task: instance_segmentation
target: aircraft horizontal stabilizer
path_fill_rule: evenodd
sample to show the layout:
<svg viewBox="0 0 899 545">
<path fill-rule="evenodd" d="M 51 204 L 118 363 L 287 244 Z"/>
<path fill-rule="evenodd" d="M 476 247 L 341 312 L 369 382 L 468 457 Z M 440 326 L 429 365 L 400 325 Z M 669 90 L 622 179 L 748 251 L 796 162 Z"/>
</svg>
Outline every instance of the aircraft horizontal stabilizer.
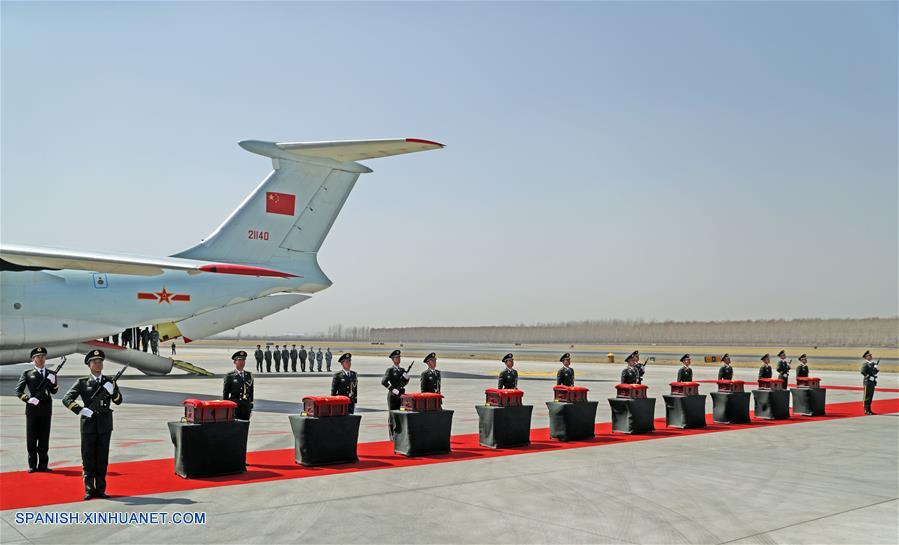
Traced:
<svg viewBox="0 0 899 545">
<path fill-rule="evenodd" d="M 444 148 L 443 144 L 427 140 L 410 138 L 392 139 L 283 143 L 279 143 L 251 140 L 240 141 L 239 145 L 248 151 L 269 157 L 290 159 L 313 158 L 327 159 L 344 163 L 362 160 L 417 152 Z"/>
<path fill-rule="evenodd" d="M 264 277 L 295 278 L 299 275 L 268 268 L 248 265 L 204 261 L 171 257 L 150 257 L 83 251 L 4 244 L 0 248 L 0 264 L 3 270 L 50 269 L 55 270 L 70 269 L 112 274 L 121 274 L 143 276 L 153 276 L 161 274 L 165 270 L 185 271 L 189 274 L 211 273 Z"/>
</svg>

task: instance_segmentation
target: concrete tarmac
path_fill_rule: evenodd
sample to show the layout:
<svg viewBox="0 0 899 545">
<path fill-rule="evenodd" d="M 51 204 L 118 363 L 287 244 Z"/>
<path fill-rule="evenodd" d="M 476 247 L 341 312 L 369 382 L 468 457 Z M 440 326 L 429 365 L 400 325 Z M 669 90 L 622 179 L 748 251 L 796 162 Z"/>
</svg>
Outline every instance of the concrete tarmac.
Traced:
<svg viewBox="0 0 899 545">
<path fill-rule="evenodd" d="M 899 538 L 899 419 L 893 414 L 796 424 L 530 454 L 167 493 L 0 512 L 0 543 L 24 543 L 698 543 L 896 543 Z M 120 384 L 126 402 L 116 409 L 110 462 L 171 458 L 173 449 L 165 424 L 183 416 L 182 399 L 199 395 L 221 397 L 221 375 L 231 369 L 230 348 L 180 349 L 179 354 L 217 374 L 212 378 L 185 376 L 147 377 L 130 370 Z M 287 415 L 298 412 L 302 396 L 329 394 L 330 375 L 323 373 L 256 374 L 256 405 L 250 430 L 249 451 L 293 448 Z M 500 361 L 440 359 L 446 408 L 455 410 L 453 434 L 478 433 L 478 418 L 473 406 L 484 402 L 484 388 L 495 387 Z M 201 511 L 208 515 L 204 526 L 17 525 L 17 511 L 69 511 Z M 359 442 L 387 440 L 386 393 L 379 380 L 389 363 L 386 357 L 354 356 L 354 368 L 360 375 L 358 412 L 363 416 Z M 0 383 L 0 472 L 25 470 L 23 403 L 12 395 L 16 380 L 6 371 Z M 545 401 L 551 399 L 558 361 L 517 362 L 526 403 L 534 405 L 532 428 L 549 426 Z M 51 466 L 80 465 L 78 418 L 59 404 L 55 405 L 50 454 Z M 575 363 L 578 384 L 590 388 L 589 398 L 600 401 L 597 421 L 611 420 L 607 398 L 613 396 L 622 365 Z M 656 417 L 664 417 L 663 396 L 677 368 L 649 365 L 645 379 L 656 398 Z M 861 385 L 859 373 L 814 372 L 825 385 Z M 86 370 L 76 357 L 64 367 L 59 399 L 72 380 Z M 828 404 L 861 400 L 861 391 L 828 390 Z M 695 380 L 714 380 L 717 370 L 697 366 Z M 879 387 L 897 388 L 897 375 L 882 374 Z M 425 367 L 419 360 L 412 371 L 411 391 L 418 391 L 417 376 Z M 755 370 L 737 369 L 735 379 L 755 380 Z M 899 396 L 879 391 L 875 399 Z M 707 394 L 715 386 L 703 383 L 701 390 Z M 119 368 L 109 363 L 108 375 Z M 1 490 L 2 494 L 28 492 Z"/>
</svg>

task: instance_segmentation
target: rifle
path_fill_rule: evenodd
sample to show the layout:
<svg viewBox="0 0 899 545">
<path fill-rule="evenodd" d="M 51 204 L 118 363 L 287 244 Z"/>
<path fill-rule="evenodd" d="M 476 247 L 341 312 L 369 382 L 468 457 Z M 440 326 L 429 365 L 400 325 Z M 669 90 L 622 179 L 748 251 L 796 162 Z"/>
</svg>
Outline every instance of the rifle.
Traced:
<svg viewBox="0 0 899 545">
<path fill-rule="evenodd" d="M 43 377 L 41 382 L 38 385 L 36 389 L 37 392 L 40 392 L 44 386 L 50 373 L 55 375 L 59 372 L 66 362 L 66 356 L 63 356 L 61 363 L 57 366 L 55 370 L 48 370 L 48 374 Z"/>
<path fill-rule="evenodd" d="M 107 397 L 111 397 L 102 386 L 102 385 L 96 390 L 87 404 L 86 407 L 92 410 L 93 405 L 101 391 L 105 393 Z M 119 379 L 130 365 L 131 364 L 126 364 L 113 378 L 111 382 L 115 385 Z"/>
<path fill-rule="evenodd" d="M 414 359 L 410 364 L 406 370 L 406 374 L 408 374 L 415 362 Z"/>
</svg>

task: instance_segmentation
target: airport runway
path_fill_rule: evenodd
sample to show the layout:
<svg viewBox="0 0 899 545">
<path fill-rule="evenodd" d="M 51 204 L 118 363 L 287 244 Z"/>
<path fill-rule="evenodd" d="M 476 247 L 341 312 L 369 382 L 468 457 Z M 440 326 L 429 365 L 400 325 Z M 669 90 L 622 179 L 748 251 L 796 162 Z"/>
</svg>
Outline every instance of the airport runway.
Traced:
<svg viewBox="0 0 899 545">
<path fill-rule="evenodd" d="M 699 434 L 656 434 L 656 438 L 638 441 L 610 438 L 576 448 L 549 448 L 516 455 L 483 456 L 473 447 L 464 456 L 355 472 L 325 471 L 318 477 L 289 466 L 269 470 L 287 477 L 269 480 L 250 478 L 203 489 L 179 479 L 187 489 L 100 499 L 0 511 L 0 540 L 4 543 L 146 543 L 169 542 L 226 543 L 544 543 L 897 543 L 899 504 L 899 422 L 892 399 L 899 398 L 897 375 L 882 374 L 877 397 L 894 413 L 872 417 L 851 417 L 861 400 L 860 375 L 849 372 L 819 372 L 823 384 L 852 388 L 828 390 L 828 400 L 845 417 Z M 221 374 L 230 369 L 230 348 L 183 350 L 185 358 L 219 374 L 215 377 L 146 377 L 130 371 L 121 384 L 125 402 L 116 412 L 110 463 L 139 462 L 149 472 L 143 490 L 159 489 L 169 478 L 152 478 L 173 450 L 165 422 L 180 419 L 184 397 L 221 396 Z M 298 411 L 301 396 L 326 393 L 331 381 L 327 374 L 256 375 L 256 405 L 249 438 L 251 463 L 294 447 L 286 415 Z M 496 384 L 499 361 L 440 359 L 446 408 L 455 410 L 453 433 L 461 441 L 479 428 L 474 406 L 483 402 L 483 390 Z M 200 511 L 208 515 L 204 526 L 44 526 L 16 524 L 16 514 L 26 511 Z M 354 356 L 354 367 L 360 374 L 361 443 L 374 452 L 387 437 L 384 390 L 379 383 L 387 358 Z M 16 383 L 4 372 L 0 402 L 2 441 L 0 448 L 0 483 L 14 482 L 15 472 L 25 469 L 23 406 L 11 393 Z M 79 449 L 77 418 L 60 405 L 55 406 L 50 465 L 64 470 L 41 478 L 78 479 Z M 533 428 L 545 428 L 557 361 L 517 362 L 526 403 L 534 405 Z M 621 365 L 575 364 L 579 384 L 590 388 L 590 399 L 599 400 L 598 423 L 611 420 L 607 398 L 613 396 Z M 677 369 L 670 366 L 649 367 L 646 381 L 657 401 L 656 417 L 665 418 L 662 398 Z M 62 372 L 64 387 L 85 368 L 75 359 Z M 699 366 L 694 373 L 697 380 L 714 380 L 715 370 Z M 2 501 L 29 491 L 2 486 Z M 755 370 L 736 369 L 737 379 L 754 380 Z M 111 474 L 108 492 L 116 496 L 116 476 Z M 412 374 L 424 369 L 419 361 Z M 703 393 L 714 387 L 703 383 Z"/>
</svg>

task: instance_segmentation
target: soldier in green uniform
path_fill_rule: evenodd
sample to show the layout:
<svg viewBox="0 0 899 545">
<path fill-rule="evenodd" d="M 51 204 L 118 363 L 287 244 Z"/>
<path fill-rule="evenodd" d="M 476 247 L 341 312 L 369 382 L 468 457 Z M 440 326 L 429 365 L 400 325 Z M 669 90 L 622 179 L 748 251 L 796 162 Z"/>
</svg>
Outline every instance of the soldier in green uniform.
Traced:
<svg viewBox="0 0 899 545">
<path fill-rule="evenodd" d="M 291 372 L 296 372 L 297 370 L 298 351 L 295 344 L 293 344 L 291 349 L 289 353 L 291 364 Z"/>
<path fill-rule="evenodd" d="M 570 353 L 565 353 L 560 357 L 560 361 L 563 365 L 557 373 L 557 385 L 570 386 L 574 386 L 574 378 L 575 374 L 573 369 L 571 367 Z"/>
<path fill-rule="evenodd" d="M 254 355 L 256 362 L 256 369 L 260 374 L 263 370 L 263 361 L 264 355 L 261 349 L 261 345 L 257 345 Z"/>
<path fill-rule="evenodd" d="M 94 349 L 85 356 L 84 363 L 90 367 L 90 375 L 77 380 L 61 401 L 67 408 L 80 417 L 81 451 L 85 492 L 84 500 L 88 500 L 95 497 L 106 498 L 106 479 L 110 441 L 113 428 L 113 412 L 109 403 L 122 404 L 123 398 L 116 383 L 109 377 L 102 374 L 105 355 L 102 350 Z M 84 406 L 78 405 L 79 396 Z"/>
<path fill-rule="evenodd" d="M 797 367 L 797 377 L 809 377 L 809 367 L 807 363 L 807 354 L 801 354 L 798 359 L 800 363 Z"/>
<path fill-rule="evenodd" d="M 275 345 L 275 348 L 272 354 L 273 356 L 275 368 L 275 372 L 280 372 L 280 365 L 282 354 L 280 347 L 280 345 Z"/>
<path fill-rule="evenodd" d="M 48 465 L 48 453 L 52 414 L 52 395 L 58 392 L 57 375 L 45 367 L 46 361 L 47 349 L 43 347 L 36 347 L 29 352 L 34 368 L 25 370 L 20 377 L 15 390 L 16 396 L 25 403 L 26 427 L 26 445 L 28 457 L 28 472 L 32 473 L 36 471 L 47 472 L 51 471 Z"/>
<path fill-rule="evenodd" d="M 399 410 L 401 403 L 401 396 L 405 391 L 405 387 L 409 381 L 409 376 L 406 370 L 400 366 L 401 360 L 401 350 L 395 350 L 390 353 L 389 358 L 392 362 L 392 366 L 386 370 L 382 379 L 381 383 L 387 390 L 387 394 L 388 410 Z"/>
<path fill-rule="evenodd" d="M 282 346 L 281 354 L 281 358 L 283 363 L 283 369 L 285 373 L 289 372 L 289 351 L 286 344 Z"/>
<path fill-rule="evenodd" d="M 765 354 L 760 360 L 764 363 L 759 367 L 758 378 L 760 379 L 765 378 L 772 379 L 772 369 L 770 363 L 770 354 Z"/>
<path fill-rule="evenodd" d="M 642 384 L 643 377 L 645 373 L 645 363 L 640 363 L 640 357 L 639 350 L 634 350 L 631 355 L 634 359 L 634 368 L 637 372 L 638 376 L 637 381 L 638 384 Z"/>
<path fill-rule="evenodd" d="M 235 366 L 234 370 L 225 375 L 223 383 L 223 395 L 222 399 L 232 401 L 236 403 L 235 418 L 243 420 L 250 420 L 254 402 L 254 384 L 252 376 L 250 372 L 245 370 L 245 365 L 247 356 L 246 352 L 241 350 L 236 352 L 232 355 L 232 359 Z"/>
<path fill-rule="evenodd" d="M 498 378 L 498 389 L 516 389 L 518 381 L 518 372 L 513 368 L 514 364 L 513 354 L 509 353 L 504 356 L 502 360 L 506 368 L 501 371 Z"/>
<path fill-rule="evenodd" d="M 791 367 L 789 363 L 786 359 L 786 354 L 785 350 L 781 350 L 778 354 L 779 361 L 777 365 L 777 369 L 778 377 L 782 381 L 784 390 L 788 389 L 789 378 L 789 374 Z"/>
<path fill-rule="evenodd" d="M 621 384 L 637 384 L 639 380 L 639 375 L 637 369 L 635 368 L 636 358 L 633 353 L 625 358 L 627 366 L 621 373 Z"/>
<path fill-rule="evenodd" d="M 332 378 L 331 391 L 332 396 L 340 395 L 349 397 L 351 401 L 348 410 L 349 414 L 353 414 L 355 405 L 357 401 L 357 392 L 358 382 L 357 373 L 351 370 L 351 353 L 346 353 L 341 355 L 338 361 L 344 369 L 335 373 Z"/>
<path fill-rule="evenodd" d="M 719 369 L 718 380 L 733 380 L 733 368 L 731 364 L 731 359 L 728 353 L 725 353 L 722 357 L 722 365 Z"/>
<path fill-rule="evenodd" d="M 873 362 L 873 355 L 867 349 L 863 355 L 864 360 L 861 367 L 861 373 L 864 378 L 864 410 L 866 415 L 874 415 L 875 413 L 870 409 L 873 401 L 873 397 L 877 382 L 877 374 L 879 373 L 878 362 Z"/>
<path fill-rule="evenodd" d="M 692 382 L 693 376 L 692 368 L 690 367 L 691 363 L 691 358 L 689 354 L 684 354 L 680 360 L 683 365 L 677 372 L 677 382 Z"/>
<path fill-rule="evenodd" d="M 440 371 L 436 369 L 437 363 L 436 354 L 432 352 L 426 356 L 424 361 L 428 367 L 425 371 L 421 373 L 420 380 L 420 384 L 421 392 L 426 393 L 441 393 L 441 376 Z"/>
</svg>

